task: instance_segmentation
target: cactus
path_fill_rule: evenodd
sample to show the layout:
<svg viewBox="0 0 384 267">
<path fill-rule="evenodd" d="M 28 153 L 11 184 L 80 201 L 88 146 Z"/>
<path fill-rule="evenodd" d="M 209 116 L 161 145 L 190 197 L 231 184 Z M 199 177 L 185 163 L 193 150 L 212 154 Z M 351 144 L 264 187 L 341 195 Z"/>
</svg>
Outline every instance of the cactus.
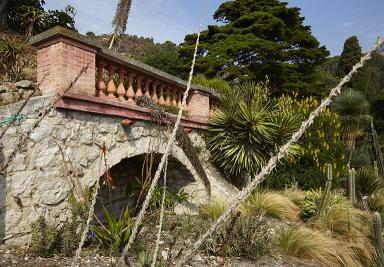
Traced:
<svg viewBox="0 0 384 267">
<path fill-rule="evenodd" d="M 383 233 L 383 229 L 381 217 L 380 213 L 376 212 L 374 212 L 373 217 L 373 242 L 374 246 L 377 256 L 377 261 L 378 267 L 384 267 L 384 250 Z"/>
<path fill-rule="evenodd" d="M 355 204 L 356 200 L 356 193 L 355 180 L 356 172 L 354 168 L 350 169 L 348 167 L 348 193 L 349 199 L 353 205 Z"/>
<path fill-rule="evenodd" d="M 384 174 L 384 162 L 383 157 L 378 140 L 377 132 L 376 131 L 374 126 L 373 119 L 371 121 L 371 128 L 372 140 L 372 144 L 374 155 L 375 160 L 377 165 L 379 174 L 382 175 Z"/>
<path fill-rule="evenodd" d="M 325 187 L 324 192 L 320 201 L 320 203 L 315 218 L 318 218 L 321 213 L 322 212 L 327 201 L 329 197 L 330 191 L 332 187 L 333 175 L 332 165 L 331 164 L 327 164 L 327 181 Z"/>
</svg>

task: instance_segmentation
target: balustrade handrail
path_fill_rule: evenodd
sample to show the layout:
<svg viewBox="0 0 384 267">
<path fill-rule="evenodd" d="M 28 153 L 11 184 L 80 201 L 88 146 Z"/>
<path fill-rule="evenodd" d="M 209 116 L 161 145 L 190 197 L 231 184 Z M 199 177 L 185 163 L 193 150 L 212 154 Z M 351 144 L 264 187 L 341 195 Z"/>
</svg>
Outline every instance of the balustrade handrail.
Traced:
<svg viewBox="0 0 384 267">
<path fill-rule="evenodd" d="M 63 37 L 78 42 L 96 50 L 97 56 L 116 63 L 121 64 L 130 68 L 133 70 L 141 72 L 144 74 L 149 75 L 172 85 L 175 85 L 186 88 L 187 82 L 179 78 L 141 62 L 128 57 L 113 50 L 107 48 L 100 42 L 80 34 L 77 32 L 58 26 L 55 27 L 37 35 L 31 37 L 29 41 L 30 44 L 37 47 L 42 44 L 46 44 L 49 40 L 60 37 Z M 215 98 L 219 97 L 217 93 L 203 86 L 191 84 L 191 89 L 199 91 L 207 94 L 211 97 Z"/>
</svg>

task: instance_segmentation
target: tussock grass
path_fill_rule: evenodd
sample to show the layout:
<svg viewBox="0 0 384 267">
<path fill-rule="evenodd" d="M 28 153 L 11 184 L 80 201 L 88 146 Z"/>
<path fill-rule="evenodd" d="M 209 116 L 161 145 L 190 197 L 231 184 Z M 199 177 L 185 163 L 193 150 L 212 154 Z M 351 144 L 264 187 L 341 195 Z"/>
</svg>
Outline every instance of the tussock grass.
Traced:
<svg viewBox="0 0 384 267">
<path fill-rule="evenodd" d="M 292 201 L 289 198 L 274 192 L 255 191 L 241 208 L 242 214 L 247 214 L 264 213 L 267 215 L 280 219 L 288 219 L 296 222 L 299 218 L 299 207 Z"/>
<path fill-rule="evenodd" d="M 306 228 L 281 228 L 277 233 L 276 240 L 278 245 L 285 251 L 292 256 L 305 257 L 311 258 L 323 265 L 332 267 L 334 266 L 357 267 L 368 266 L 362 264 L 356 256 L 353 248 L 343 242 L 328 237 L 320 232 L 311 230 Z"/>
<path fill-rule="evenodd" d="M 305 198 L 305 194 L 302 190 L 296 189 L 288 188 L 281 192 L 281 194 L 289 199 L 297 205 Z"/>
<path fill-rule="evenodd" d="M 219 218 L 224 212 L 227 208 L 228 207 L 228 203 L 225 200 L 221 199 L 216 199 L 206 204 L 202 204 L 200 207 L 200 213 L 203 218 L 209 219 L 213 221 Z"/>
<path fill-rule="evenodd" d="M 317 220 L 313 222 L 313 227 L 317 229 L 329 231 L 331 235 L 341 241 L 345 242 L 345 246 L 349 247 L 354 252 L 356 257 L 366 266 L 370 266 L 374 258 L 374 249 L 368 237 L 371 236 L 371 215 L 367 212 L 354 208 L 346 198 L 340 198 L 338 202 L 330 203 L 319 216 Z"/>
</svg>

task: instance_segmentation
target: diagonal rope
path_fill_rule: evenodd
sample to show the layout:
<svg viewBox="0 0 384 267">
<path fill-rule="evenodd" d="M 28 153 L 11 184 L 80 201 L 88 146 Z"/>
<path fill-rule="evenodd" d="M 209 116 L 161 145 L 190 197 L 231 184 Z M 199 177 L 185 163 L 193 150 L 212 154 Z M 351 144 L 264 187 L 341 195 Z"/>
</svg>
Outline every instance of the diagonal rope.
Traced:
<svg viewBox="0 0 384 267">
<path fill-rule="evenodd" d="M 167 175 L 168 161 L 168 157 L 166 160 L 164 169 L 163 174 L 163 180 L 164 178 L 163 187 L 162 198 L 161 205 L 159 222 L 156 242 L 155 249 L 153 253 L 153 258 L 152 262 L 151 267 L 155 267 L 158 253 L 161 236 L 162 229 L 164 216 L 165 202 L 166 191 L 167 185 Z"/>
<path fill-rule="evenodd" d="M 308 119 L 303 122 L 299 130 L 293 134 L 290 140 L 280 148 L 278 153 L 275 156 L 271 157 L 267 165 L 262 168 L 260 173 L 250 182 L 250 184 L 237 194 L 236 198 L 223 214 L 218 218 L 204 234 L 202 234 L 189 250 L 184 254 L 176 264 L 176 266 L 183 266 L 184 263 L 192 257 L 196 250 L 200 247 L 207 237 L 211 235 L 229 219 L 237 207 L 245 200 L 249 197 L 258 184 L 262 182 L 268 174 L 270 174 L 276 166 L 279 160 L 285 157 L 293 143 L 297 142 L 301 136 L 305 133 L 306 129 L 311 125 L 316 117 L 332 102 L 332 98 L 340 94 L 342 86 L 348 82 L 349 82 L 355 72 L 364 65 L 365 62 L 370 59 L 373 51 L 374 51 L 384 43 L 384 36 L 377 41 L 377 42 L 373 48 L 369 50 L 365 56 L 361 57 L 360 62 L 354 65 L 352 69 L 340 82 L 336 87 L 332 89 L 328 97 L 322 100 L 321 104 L 316 109 L 310 113 Z"/>
<path fill-rule="evenodd" d="M 124 260 L 126 255 L 128 251 L 131 247 L 136 237 L 138 230 L 138 228 L 142 221 L 145 214 L 154 190 L 156 184 L 164 167 L 165 162 L 170 152 L 174 142 L 177 132 L 179 126 L 181 122 L 182 113 L 183 113 L 186 102 L 191 85 L 197 53 L 200 37 L 202 27 L 205 14 L 206 0 L 202 0 L 202 10 L 200 20 L 199 28 L 198 32 L 194 51 L 192 63 L 186 90 L 183 95 L 182 103 L 178 113 L 177 119 L 171 135 L 167 143 L 165 151 L 162 157 L 157 170 L 153 179 L 145 200 L 140 211 L 138 216 L 132 229 L 131 235 L 128 241 L 118 262 L 117 266 L 122 267 L 125 265 Z"/>
<path fill-rule="evenodd" d="M 98 179 L 95 184 L 95 188 L 93 194 L 92 201 L 89 208 L 87 221 L 86 222 L 83 232 L 82 232 L 80 241 L 74 257 L 72 262 L 71 267 L 79 267 L 80 265 L 80 259 L 81 251 L 85 241 L 87 233 L 88 233 L 90 225 L 90 223 L 93 217 L 94 213 L 94 209 L 96 202 L 99 189 L 100 185 L 100 181 Z M 105 172 L 109 171 L 108 170 L 108 166 L 105 166 Z M 104 154 L 103 156 L 105 161 L 106 159 L 106 155 Z M 100 160 L 102 160 L 102 157 L 100 157 Z"/>
</svg>

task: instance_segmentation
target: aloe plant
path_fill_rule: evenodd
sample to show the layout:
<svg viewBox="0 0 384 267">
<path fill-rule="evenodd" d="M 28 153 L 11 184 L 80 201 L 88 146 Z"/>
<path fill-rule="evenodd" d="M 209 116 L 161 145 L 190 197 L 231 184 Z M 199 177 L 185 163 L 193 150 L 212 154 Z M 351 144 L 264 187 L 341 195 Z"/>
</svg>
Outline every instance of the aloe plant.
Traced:
<svg viewBox="0 0 384 267">
<path fill-rule="evenodd" d="M 115 254 L 120 252 L 124 247 L 130 237 L 133 224 L 132 220 L 130 216 L 128 208 L 123 208 L 118 219 L 116 219 L 114 215 L 107 210 L 103 203 L 102 205 L 103 211 L 109 225 L 103 226 L 104 225 L 96 226 L 91 226 L 92 231 L 95 233 L 96 237 L 102 245 L 104 249 L 108 250 Z"/>
</svg>

